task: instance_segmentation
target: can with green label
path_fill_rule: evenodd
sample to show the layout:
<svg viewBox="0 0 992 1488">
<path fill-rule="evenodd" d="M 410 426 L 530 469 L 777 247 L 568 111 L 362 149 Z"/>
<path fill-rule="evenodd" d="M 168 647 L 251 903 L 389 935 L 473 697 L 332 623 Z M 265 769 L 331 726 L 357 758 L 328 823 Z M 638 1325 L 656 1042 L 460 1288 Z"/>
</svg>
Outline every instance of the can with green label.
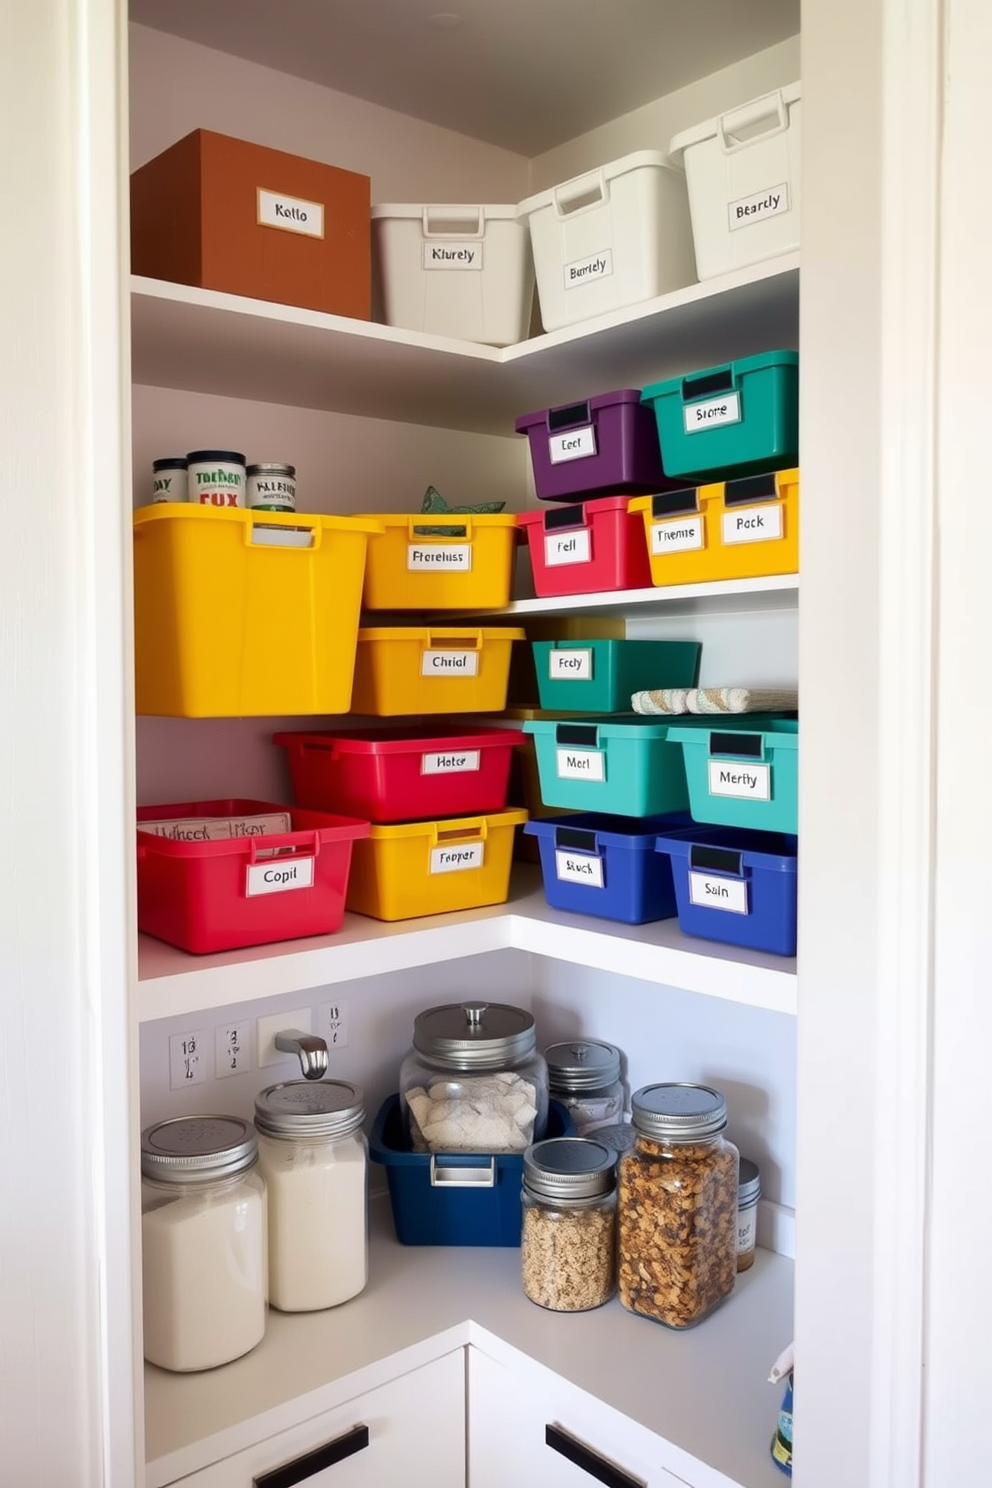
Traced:
<svg viewBox="0 0 992 1488">
<path fill-rule="evenodd" d="M 247 466 L 246 503 L 248 509 L 276 512 L 296 512 L 296 498 L 295 467 L 287 464 L 269 463 L 257 463 Z"/>
</svg>

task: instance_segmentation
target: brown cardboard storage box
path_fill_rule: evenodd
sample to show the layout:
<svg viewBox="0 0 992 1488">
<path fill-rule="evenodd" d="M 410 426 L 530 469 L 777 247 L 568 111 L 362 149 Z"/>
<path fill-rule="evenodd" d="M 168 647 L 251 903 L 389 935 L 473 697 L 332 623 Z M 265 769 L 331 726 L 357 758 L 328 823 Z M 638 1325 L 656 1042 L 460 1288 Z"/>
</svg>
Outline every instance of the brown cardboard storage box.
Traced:
<svg viewBox="0 0 992 1488">
<path fill-rule="evenodd" d="M 371 187 L 367 176 L 205 130 L 196 130 L 131 174 L 131 235 L 132 271 L 136 274 L 368 320 L 371 316 Z"/>
</svg>

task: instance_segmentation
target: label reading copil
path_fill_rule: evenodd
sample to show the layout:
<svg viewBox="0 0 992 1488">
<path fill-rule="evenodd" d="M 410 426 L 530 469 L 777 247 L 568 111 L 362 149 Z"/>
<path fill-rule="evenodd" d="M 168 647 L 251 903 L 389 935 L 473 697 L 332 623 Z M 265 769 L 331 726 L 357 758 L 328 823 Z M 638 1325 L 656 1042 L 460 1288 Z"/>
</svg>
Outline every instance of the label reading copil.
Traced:
<svg viewBox="0 0 992 1488">
<path fill-rule="evenodd" d="M 690 902 L 695 905 L 743 915 L 749 914 L 747 887 L 746 881 L 723 878 L 692 870 L 689 874 L 689 890 Z"/>
<path fill-rule="evenodd" d="M 431 848 L 429 873 L 433 875 L 482 868 L 484 860 L 484 844 L 482 840 L 478 840 Z"/>
<path fill-rule="evenodd" d="M 600 751 L 578 749 L 558 748 L 556 752 L 556 768 L 557 776 L 563 779 L 605 781 L 606 777 L 605 764 L 605 754 Z"/>
<path fill-rule="evenodd" d="M 545 565 L 549 567 L 589 563 L 591 559 L 591 533 L 587 527 L 569 532 L 563 532 L 545 536 Z"/>
<path fill-rule="evenodd" d="M 683 409 L 685 434 L 694 434 L 709 428 L 741 422 L 740 393 L 732 392 L 720 397 L 686 405 Z"/>
<path fill-rule="evenodd" d="M 421 656 L 421 676 L 428 677 L 451 676 L 477 676 L 479 668 L 479 651 L 470 650 L 425 650 Z"/>
<path fill-rule="evenodd" d="M 591 648 L 561 649 L 554 649 L 549 652 L 549 680 L 591 680 L 593 676 L 593 652 Z"/>
<path fill-rule="evenodd" d="M 738 761 L 727 761 L 710 758 L 708 762 L 708 783 L 709 794 L 729 798 L 767 801 L 771 800 L 770 779 L 771 769 L 770 764 Z"/>
<path fill-rule="evenodd" d="M 670 553 L 701 549 L 704 547 L 704 517 L 700 514 L 651 523 L 651 552 L 653 556 L 663 556 Z"/>
<path fill-rule="evenodd" d="M 251 897 L 312 887 L 314 883 L 314 867 L 315 861 L 314 856 L 283 858 L 277 856 L 267 861 L 252 864 L 247 867 L 246 896 Z"/>
<path fill-rule="evenodd" d="M 319 238 L 324 238 L 324 208 L 322 204 L 259 188 L 257 194 L 257 220 L 259 224 L 298 234 Z"/>
<path fill-rule="evenodd" d="M 730 231 L 735 231 L 766 219 L 786 213 L 790 210 L 789 186 L 786 182 L 728 203 L 728 225 Z"/>
<path fill-rule="evenodd" d="M 572 460 L 581 459 L 596 455 L 597 451 L 595 430 L 592 424 L 561 433 L 550 435 L 548 442 L 549 457 L 552 464 L 564 463 Z"/>
<path fill-rule="evenodd" d="M 722 538 L 725 545 L 780 539 L 783 534 L 782 505 L 777 502 L 770 502 L 765 505 L 732 509 L 724 513 L 722 519 Z"/>
<path fill-rule="evenodd" d="M 421 773 L 427 775 L 462 773 L 478 771 L 480 767 L 480 750 L 453 750 L 448 752 L 426 753 L 421 757 Z"/>
<path fill-rule="evenodd" d="M 483 269 L 483 245 L 481 241 L 459 243 L 455 242 L 438 243 L 427 240 L 423 244 L 423 269 L 430 270 L 478 271 Z"/>
<path fill-rule="evenodd" d="M 435 543 L 427 544 L 410 543 L 407 548 L 407 571 L 454 572 L 467 572 L 472 570 L 472 544 Z"/>
<path fill-rule="evenodd" d="M 557 848 L 555 853 L 556 867 L 556 875 L 559 880 L 580 884 L 600 889 L 604 887 L 602 859 L 598 856 L 571 852 Z"/>
<path fill-rule="evenodd" d="M 607 277 L 613 274 L 613 258 L 612 249 L 607 248 L 585 258 L 568 263 L 563 266 L 564 278 L 564 286 L 566 290 L 573 289 L 589 282 Z"/>
</svg>

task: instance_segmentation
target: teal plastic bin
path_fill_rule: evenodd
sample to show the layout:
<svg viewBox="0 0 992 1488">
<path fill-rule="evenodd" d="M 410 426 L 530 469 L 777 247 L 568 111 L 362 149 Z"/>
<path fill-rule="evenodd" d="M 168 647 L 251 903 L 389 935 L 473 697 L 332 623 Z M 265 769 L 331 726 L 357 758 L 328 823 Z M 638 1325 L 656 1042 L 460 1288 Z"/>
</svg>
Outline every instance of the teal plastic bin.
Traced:
<svg viewBox="0 0 992 1488">
<path fill-rule="evenodd" d="M 798 719 L 755 714 L 724 718 L 716 722 L 711 717 L 688 724 L 682 720 L 668 728 L 668 739 L 683 749 L 689 793 L 689 808 L 693 821 L 796 835 L 798 828 Z"/>
<path fill-rule="evenodd" d="M 799 359 L 797 351 L 781 350 L 752 356 L 646 386 L 641 401 L 653 405 L 666 476 L 685 477 L 695 481 L 742 477 L 799 465 L 798 411 Z"/>
<path fill-rule="evenodd" d="M 644 640 L 588 639 L 533 642 L 533 650 L 541 707 L 548 710 L 611 713 L 630 711 L 632 693 L 643 689 L 693 687 L 697 682 L 701 650 L 701 643 Z"/>
<path fill-rule="evenodd" d="M 688 791 L 682 746 L 670 741 L 671 723 L 629 715 L 624 718 L 606 717 L 594 723 L 586 721 L 527 720 L 521 727 L 534 736 L 541 796 L 544 805 L 630 817 L 643 817 L 687 810 Z"/>
</svg>

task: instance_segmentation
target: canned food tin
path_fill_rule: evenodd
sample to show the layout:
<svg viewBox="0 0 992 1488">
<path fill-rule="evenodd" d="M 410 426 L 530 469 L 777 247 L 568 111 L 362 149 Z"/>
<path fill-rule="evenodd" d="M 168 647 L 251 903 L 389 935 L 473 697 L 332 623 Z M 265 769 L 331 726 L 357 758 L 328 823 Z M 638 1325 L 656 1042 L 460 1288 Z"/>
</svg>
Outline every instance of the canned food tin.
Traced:
<svg viewBox="0 0 992 1488">
<path fill-rule="evenodd" d="M 153 488 L 152 493 L 152 503 L 187 502 L 187 470 L 188 462 L 185 457 L 164 457 L 152 461 Z"/>
<path fill-rule="evenodd" d="M 296 512 L 296 498 L 295 467 L 287 464 L 269 463 L 257 463 L 247 466 L 246 503 L 249 509 L 280 512 Z"/>
<path fill-rule="evenodd" d="M 188 500 L 193 504 L 226 508 L 245 507 L 245 454 L 228 450 L 209 449 L 190 452 L 187 456 L 188 468 Z"/>
</svg>

